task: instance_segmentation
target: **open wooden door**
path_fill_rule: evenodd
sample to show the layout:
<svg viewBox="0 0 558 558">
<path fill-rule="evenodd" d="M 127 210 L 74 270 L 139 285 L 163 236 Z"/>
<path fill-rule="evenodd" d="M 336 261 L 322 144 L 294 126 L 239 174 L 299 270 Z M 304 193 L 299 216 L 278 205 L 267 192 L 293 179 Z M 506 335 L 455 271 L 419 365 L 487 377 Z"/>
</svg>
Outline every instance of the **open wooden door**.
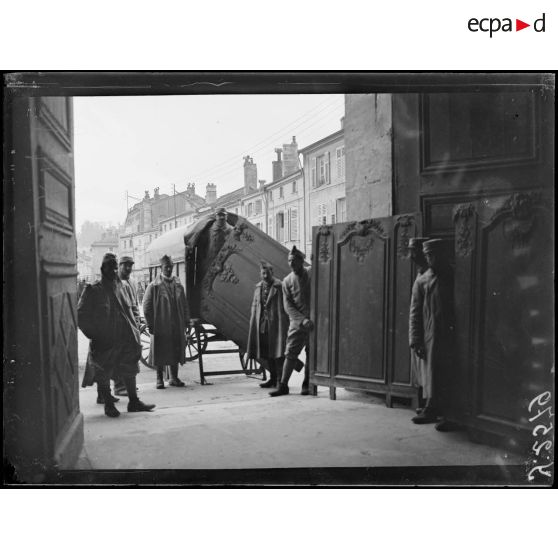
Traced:
<svg viewBox="0 0 558 558">
<path fill-rule="evenodd" d="M 408 339 L 408 321 L 410 297 L 415 274 L 408 252 L 408 238 L 420 235 L 420 214 L 407 214 L 313 228 L 312 318 L 316 326 L 311 336 L 310 365 L 310 380 L 312 384 L 330 386 L 330 396 L 334 399 L 336 387 L 355 388 L 385 394 L 389 406 L 393 397 L 416 398 L 416 390 L 411 384 Z"/>
<path fill-rule="evenodd" d="M 72 100 L 67 97 L 23 97 L 9 90 L 5 113 L 7 137 L 6 145 L 8 185 L 4 193 L 6 224 L 5 280 L 6 284 L 4 303 L 4 339 L 8 365 L 5 375 L 4 407 L 6 435 L 6 459 L 15 466 L 17 478 L 40 483 L 45 473 L 56 468 L 70 468 L 78 457 L 83 443 L 83 419 L 79 409 L 78 394 L 76 244 L 74 218 L 74 186 Z"/>
</svg>

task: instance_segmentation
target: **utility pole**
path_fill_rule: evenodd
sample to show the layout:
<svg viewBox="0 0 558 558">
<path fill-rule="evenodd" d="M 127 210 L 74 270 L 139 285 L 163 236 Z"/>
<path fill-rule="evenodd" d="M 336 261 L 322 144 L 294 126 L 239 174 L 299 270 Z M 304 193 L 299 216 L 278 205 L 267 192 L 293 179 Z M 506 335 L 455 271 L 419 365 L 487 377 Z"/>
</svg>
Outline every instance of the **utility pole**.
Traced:
<svg viewBox="0 0 558 558">
<path fill-rule="evenodd" d="M 174 226 L 175 230 L 177 228 L 176 209 L 176 190 L 174 182 L 173 185 L 173 192 L 174 210 Z"/>
</svg>

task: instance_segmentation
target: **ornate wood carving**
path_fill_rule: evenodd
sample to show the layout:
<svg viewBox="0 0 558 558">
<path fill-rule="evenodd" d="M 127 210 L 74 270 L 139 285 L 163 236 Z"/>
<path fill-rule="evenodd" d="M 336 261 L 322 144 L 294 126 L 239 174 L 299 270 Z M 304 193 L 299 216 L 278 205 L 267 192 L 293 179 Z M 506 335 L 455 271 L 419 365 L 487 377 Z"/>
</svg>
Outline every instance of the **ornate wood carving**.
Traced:
<svg viewBox="0 0 558 558">
<path fill-rule="evenodd" d="M 207 274 L 203 282 L 203 287 L 204 291 L 207 296 L 213 296 L 213 284 L 218 275 L 222 281 L 237 284 L 239 280 L 230 264 L 226 264 L 227 259 L 232 255 L 241 252 L 243 249 L 236 244 L 228 244 L 222 248 L 211 265 Z"/>
<path fill-rule="evenodd" d="M 373 232 L 382 239 L 386 239 L 387 237 L 383 228 L 380 222 L 374 219 L 370 219 L 357 222 L 348 223 L 341 235 L 340 245 L 349 242 L 349 250 L 356 258 L 358 263 L 363 263 L 366 256 L 372 249 L 375 241 L 374 235 L 370 234 Z"/>
<path fill-rule="evenodd" d="M 399 240 L 397 247 L 397 256 L 402 259 L 406 259 L 409 258 L 409 239 L 411 236 L 411 228 L 414 224 L 414 219 L 412 215 L 402 215 L 397 218 L 396 223 L 400 231 Z"/>
<path fill-rule="evenodd" d="M 473 250 L 473 245 L 472 226 L 471 222 L 475 212 L 474 204 L 462 204 L 457 206 L 456 206 L 453 212 L 453 219 L 456 226 L 455 232 L 456 234 L 456 254 L 462 257 L 466 257 L 470 256 Z"/>
<path fill-rule="evenodd" d="M 331 259 L 331 255 L 329 247 L 329 237 L 331 233 L 331 226 L 324 225 L 320 227 L 318 234 L 319 256 L 319 261 L 323 263 L 327 263 Z"/>
<path fill-rule="evenodd" d="M 540 193 L 515 193 L 506 199 L 502 207 L 494 214 L 493 221 L 503 217 L 502 229 L 505 238 L 512 243 L 513 248 L 519 248 L 528 244 L 537 224 L 535 207 L 541 204 L 541 198 Z"/>
<path fill-rule="evenodd" d="M 239 223 L 233 228 L 232 234 L 235 240 L 238 241 L 244 240 L 248 242 L 254 242 L 254 236 L 249 232 L 248 227 L 246 223 Z"/>
</svg>

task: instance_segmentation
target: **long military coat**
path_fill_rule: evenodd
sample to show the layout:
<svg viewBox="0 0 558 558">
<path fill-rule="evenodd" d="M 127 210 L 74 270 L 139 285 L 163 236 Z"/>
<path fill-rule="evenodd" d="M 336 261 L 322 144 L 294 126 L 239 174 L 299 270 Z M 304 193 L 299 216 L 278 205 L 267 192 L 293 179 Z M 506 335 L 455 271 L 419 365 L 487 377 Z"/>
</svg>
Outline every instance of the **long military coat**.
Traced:
<svg viewBox="0 0 558 558">
<path fill-rule="evenodd" d="M 444 402 L 444 394 L 447 390 L 449 376 L 451 371 L 453 352 L 453 282 L 450 273 L 437 274 L 430 268 L 415 279 L 412 291 L 409 322 L 409 345 L 421 344 L 425 347 L 426 359 L 421 363 L 419 383 L 423 388 L 423 395 L 427 398 L 432 397 L 436 399 L 436 405 L 443 406 Z"/>
<path fill-rule="evenodd" d="M 268 351 L 264 348 L 260 347 L 260 322 L 262 310 L 262 303 L 261 299 L 262 289 L 262 281 L 256 284 L 251 310 L 247 349 L 248 358 L 260 358 L 264 356 L 275 359 L 280 358 L 284 355 L 285 344 L 286 340 L 289 321 L 283 306 L 282 282 L 274 277 L 273 283 L 270 289 L 265 305 L 268 316 L 268 337 L 270 341 Z"/>
<path fill-rule="evenodd" d="M 118 279 L 113 283 L 104 278 L 92 284 L 86 286 L 78 304 L 78 325 L 86 337 L 90 339 L 89 350 L 82 387 L 91 386 L 101 375 L 109 379 L 113 372 L 120 373 L 124 375 L 135 374 L 139 371 L 138 364 L 141 354 L 141 345 L 140 336 L 129 298 L 123 288 L 122 282 Z M 114 321 L 114 313 L 115 309 L 121 319 Z M 123 365 L 119 370 L 113 370 L 116 364 Z M 111 289 L 116 297 L 112 298 Z"/>
<path fill-rule="evenodd" d="M 166 281 L 160 274 L 147 288 L 144 296 L 143 303 L 144 316 L 151 335 L 151 343 L 149 359 L 150 364 L 156 366 L 163 366 L 169 364 L 177 364 L 176 356 L 178 353 L 178 363 L 182 364 L 186 362 L 185 356 L 186 342 L 185 331 L 189 318 L 188 308 L 184 289 L 177 277 L 172 277 L 172 281 Z M 163 282 L 167 282 L 167 286 L 173 290 L 175 307 L 173 310 L 173 302 Z M 177 343 L 176 348 L 173 343 Z"/>
</svg>

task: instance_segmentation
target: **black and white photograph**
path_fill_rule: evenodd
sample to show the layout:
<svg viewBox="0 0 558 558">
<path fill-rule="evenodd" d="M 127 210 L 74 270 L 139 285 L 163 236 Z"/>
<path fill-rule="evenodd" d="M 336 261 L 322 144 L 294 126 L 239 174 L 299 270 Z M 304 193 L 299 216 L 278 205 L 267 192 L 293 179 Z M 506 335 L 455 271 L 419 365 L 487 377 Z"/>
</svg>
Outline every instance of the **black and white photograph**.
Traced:
<svg viewBox="0 0 558 558">
<path fill-rule="evenodd" d="M 555 75 L 539 72 L 16 72 L 3 74 L 4 204 L 4 474 L 13 484 L 103 486 L 551 486 L 554 479 L 554 101 Z"/>
</svg>

